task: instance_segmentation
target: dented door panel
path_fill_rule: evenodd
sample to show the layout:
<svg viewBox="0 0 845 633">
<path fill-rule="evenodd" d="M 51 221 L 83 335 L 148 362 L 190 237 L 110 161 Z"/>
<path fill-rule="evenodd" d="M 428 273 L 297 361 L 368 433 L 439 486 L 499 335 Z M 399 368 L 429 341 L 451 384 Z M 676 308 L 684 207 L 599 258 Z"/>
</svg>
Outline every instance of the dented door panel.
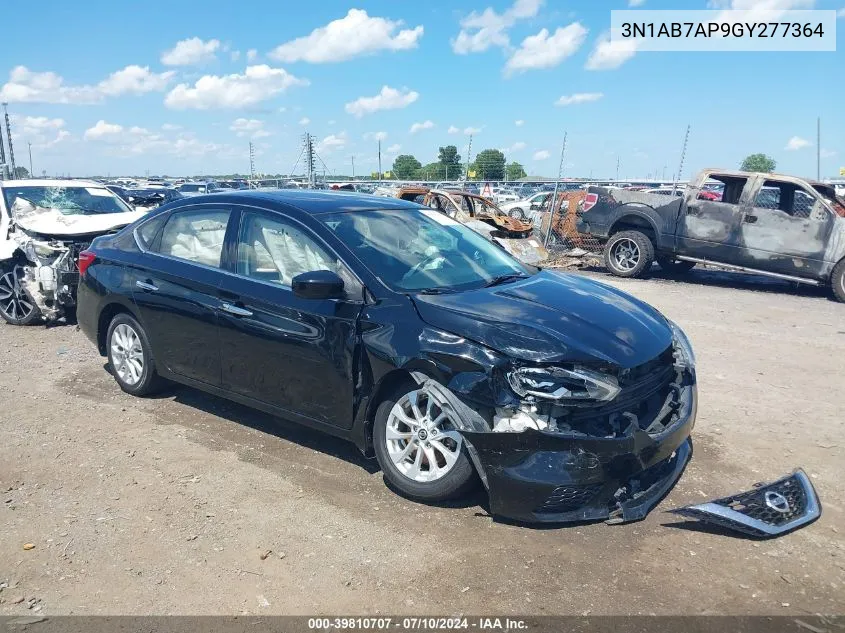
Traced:
<svg viewBox="0 0 845 633">
<path fill-rule="evenodd" d="M 741 205 L 697 199 L 690 200 L 681 210 L 678 228 L 678 254 L 735 264 L 741 261 L 739 231 L 742 209 Z"/>
</svg>

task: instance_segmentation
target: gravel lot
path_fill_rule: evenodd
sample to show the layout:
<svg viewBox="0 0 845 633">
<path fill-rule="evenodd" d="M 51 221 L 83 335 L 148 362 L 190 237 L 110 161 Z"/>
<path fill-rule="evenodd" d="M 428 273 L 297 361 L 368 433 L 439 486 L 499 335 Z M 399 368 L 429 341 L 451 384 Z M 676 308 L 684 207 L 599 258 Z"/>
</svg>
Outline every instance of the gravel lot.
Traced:
<svg viewBox="0 0 845 633">
<path fill-rule="evenodd" d="M 748 276 L 695 270 L 685 281 L 614 279 L 601 272 L 586 273 L 649 301 L 687 330 L 697 352 L 701 402 L 694 436 L 695 454 L 679 484 L 644 522 L 619 526 L 596 524 L 539 530 L 494 522 L 486 512 L 482 495 L 454 507 L 431 507 L 407 501 L 386 490 L 375 462 L 363 459 L 353 446 L 191 389 L 176 387 L 155 399 L 135 399 L 120 392 L 91 345 L 74 326 L 18 328 L 0 324 L 0 535 L 0 614 L 309 614 L 313 613 L 572 614 L 842 614 L 845 610 L 845 489 L 842 485 L 845 432 L 842 381 L 845 370 L 845 306 L 832 302 L 823 291 L 770 282 L 747 284 Z M 810 474 L 824 506 L 824 516 L 812 526 L 776 540 L 759 542 L 690 527 L 660 510 L 745 489 L 757 481 L 775 478 L 799 466 Z"/>
</svg>

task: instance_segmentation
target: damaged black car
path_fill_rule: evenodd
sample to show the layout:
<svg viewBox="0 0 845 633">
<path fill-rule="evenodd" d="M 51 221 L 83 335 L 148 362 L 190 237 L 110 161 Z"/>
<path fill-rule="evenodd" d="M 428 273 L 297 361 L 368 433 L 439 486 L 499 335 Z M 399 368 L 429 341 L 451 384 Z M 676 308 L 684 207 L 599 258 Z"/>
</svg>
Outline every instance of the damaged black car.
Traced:
<svg viewBox="0 0 845 633">
<path fill-rule="evenodd" d="M 365 454 L 377 458 L 389 485 L 411 498 L 434 503 L 467 494 L 480 480 L 488 491 L 493 515 L 529 522 L 626 521 L 642 518 L 678 480 L 689 458 L 697 404 L 694 354 L 684 333 L 652 307 L 624 293 L 584 277 L 531 267 L 441 212 L 401 200 L 351 194 L 285 190 L 224 193 L 187 199 L 159 208 L 117 234 L 97 238 L 79 258 L 78 322 L 108 362 L 117 384 L 128 393 L 143 397 L 170 379 L 354 441 Z"/>
</svg>

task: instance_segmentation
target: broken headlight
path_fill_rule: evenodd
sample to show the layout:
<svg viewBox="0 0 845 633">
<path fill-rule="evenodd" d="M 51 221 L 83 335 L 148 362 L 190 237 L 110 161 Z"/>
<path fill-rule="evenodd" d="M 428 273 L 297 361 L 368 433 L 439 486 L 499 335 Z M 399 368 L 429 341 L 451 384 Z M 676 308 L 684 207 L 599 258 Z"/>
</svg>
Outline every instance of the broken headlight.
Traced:
<svg viewBox="0 0 845 633">
<path fill-rule="evenodd" d="M 696 359 L 690 342 L 686 335 L 677 324 L 670 320 L 668 321 L 673 333 L 673 347 L 676 363 L 681 366 L 693 370 L 695 367 Z"/>
<path fill-rule="evenodd" d="M 618 381 L 615 377 L 589 369 L 577 366 L 570 369 L 559 367 L 536 368 L 524 367 L 510 371 L 507 375 L 508 382 L 515 393 L 521 397 L 530 396 L 554 400 L 592 401 L 603 402 L 613 400 L 621 390 Z"/>
</svg>

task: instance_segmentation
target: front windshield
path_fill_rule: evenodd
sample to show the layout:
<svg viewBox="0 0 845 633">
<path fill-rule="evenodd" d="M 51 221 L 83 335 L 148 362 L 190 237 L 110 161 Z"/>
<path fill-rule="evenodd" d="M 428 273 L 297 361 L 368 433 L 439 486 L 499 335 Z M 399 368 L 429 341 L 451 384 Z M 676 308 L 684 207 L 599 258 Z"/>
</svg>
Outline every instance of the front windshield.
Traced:
<svg viewBox="0 0 845 633">
<path fill-rule="evenodd" d="M 475 232 L 438 211 L 426 209 L 414 210 L 383 210 L 333 213 L 319 216 L 363 263 L 376 276 L 392 289 L 398 291 L 453 291 L 482 287 L 499 278 L 509 275 L 529 275 L 530 271 L 502 249 Z"/>
<path fill-rule="evenodd" d="M 6 205 L 8 209 L 32 207 L 56 210 L 65 215 L 91 215 L 129 212 L 133 210 L 114 193 L 103 187 L 67 186 L 41 186 L 23 185 L 19 186 L 9 185 L 2 189 Z"/>
</svg>

